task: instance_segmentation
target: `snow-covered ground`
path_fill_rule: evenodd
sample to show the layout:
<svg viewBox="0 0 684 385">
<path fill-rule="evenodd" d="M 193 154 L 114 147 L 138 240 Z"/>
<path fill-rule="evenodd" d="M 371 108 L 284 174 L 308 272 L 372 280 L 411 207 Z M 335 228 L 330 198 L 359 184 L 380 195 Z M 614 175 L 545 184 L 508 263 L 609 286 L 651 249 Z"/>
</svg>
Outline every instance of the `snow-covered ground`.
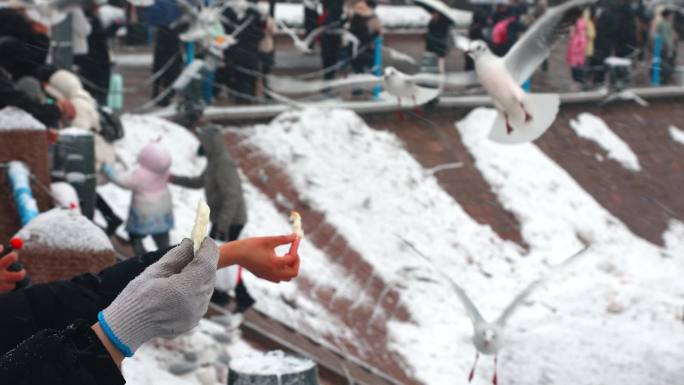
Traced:
<svg viewBox="0 0 684 385">
<path fill-rule="evenodd" d="M 125 360 L 124 373 L 128 384 L 207 384 L 201 381 L 202 374 L 191 373 L 179 379 L 168 372 L 168 366 L 180 358 L 180 351 L 210 351 L 205 363 L 215 363 L 218 352 L 228 348 L 230 354 L 237 355 L 250 350 L 243 348 L 246 343 L 239 341 L 226 345 L 207 337 L 219 327 L 205 321 L 200 326 L 188 334 L 173 341 L 156 340 L 143 346 L 131 360 Z M 197 175 L 205 168 L 206 160 L 196 155 L 199 143 L 195 137 L 182 127 L 162 119 L 150 116 L 124 115 L 122 121 L 126 136 L 115 143 L 116 154 L 121 164 L 131 169 L 135 166 L 138 151 L 151 141 L 160 139 L 172 156 L 172 172 L 184 175 Z M 247 272 L 243 277 L 252 295 L 257 299 L 256 308 L 285 323 L 305 331 L 314 338 L 322 339 L 321 335 L 346 335 L 343 326 L 331 318 L 326 317 L 324 307 L 305 296 L 298 295 L 296 282 L 274 284 L 257 278 Z M 284 234 L 289 232 L 291 228 L 288 219 L 277 211 L 270 200 L 247 181 L 242 180 L 250 219 L 241 236 L 245 237 Z M 184 237 L 189 235 L 194 222 L 194 215 L 197 201 L 203 198 L 203 192 L 171 186 L 176 226 L 171 233 L 171 242 L 178 242 Z M 329 282 L 343 275 L 328 259 L 327 255 L 305 240 L 300 244 L 300 253 L 308 259 L 301 267 L 300 276 L 305 277 L 314 284 Z M 130 200 L 130 193 L 110 183 L 99 187 L 98 191 L 109 202 L 116 213 L 123 218 L 127 218 L 127 210 Z M 217 285 L 224 288 L 229 280 L 227 268 L 217 274 Z M 357 293 L 340 291 L 337 294 L 352 300 Z M 145 241 L 148 249 L 155 249 L 149 237 Z M 221 375 L 220 364 L 217 364 L 217 380 Z M 126 236 L 121 227 L 119 236 Z M 292 307 L 293 303 L 297 308 L 296 312 Z"/>
<path fill-rule="evenodd" d="M 416 6 L 378 5 L 376 9 L 377 14 L 385 28 L 396 29 L 400 29 L 425 28 L 429 22 L 430 16 L 423 8 Z M 276 3 L 275 14 L 276 20 L 280 21 L 290 26 L 299 27 L 303 27 L 303 20 L 304 12 L 302 3 Z"/>
<path fill-rule="evenodd" d="M 583 113 L 578 116 L 576 120 L 571 120 L 570 125 L 578 136 L 585 138 L 596 143 L 607 152 L 608 157 L 617 161 L 625 168 L 632 171 L 640 171 L 641 169 L 638 159 L 627 143 L 626 143 L 610 129 L 602 119 L 594 115 L 587 113 Z"/>
<path fill-rule="evenodd" d="M 512 321 L 508 337 L 513 341 L 500 357 L 500 383 L 590 384 L 595 383 L 656 384 L 675 382 L 681 373 L 684 343 L 681 333 L 681 303 L 684 296 L 683 265 L 675 250 L 681 250 L 681 224 L 674 224 L 666 236 L 671 242 L 663 250 L 637 237 L 586 193 L 570 176 L 533 145 L 499 147 L 484 138 L 495 112 L 479 108 L 457 125 L 481 172 L 506 208 L 515 213 L 522 225 L 524 238 L 531 247 L 529 254 L 502 240 L 486 226 L 478 225 L 413 159 L 394 135 L 369 129 L 359 117 L 348 111 L 307 111 L 283 114 L 270 124 L 255 126 L 249 142 L 271 156 L 290 174 L 301 198 L 319 210 L 388 281 L 401 283 L 401 296 L 416 324 L 391 323 L 392 345 L 412 366 L 411 371 L 427 384 L 464 383 L 475 351 L 465 339 L 471 334 L 469 323 L 458 300 L 439 271 L 464 286 L 487 318 L 494 318 L 516 292 L 582 246 L 580 238 L 592 242 L 591 252 L 537 293 Z M 489 381 L 491 362 L 485 362 L 476 381 L 483 384 Z M 401 273 L 411 266 L 420 271 L 418 279 Z"/>
<path fill-rule="evenodd" d="M 301 200 L 326 215 L 326 220 L 342 234 L 387 283 L 395 284 L 415 323 L 389 322 L 390 347 L 408 363 L 407 371 L 426 384 L 466 384 L 475 351 L 467 340 L 472 330 L 463 308 L 446 280 L 450 278 L 464 287 L 487 319 L 494 319 L 520 289 L 580 248 L 583 240 L 591 243 L 591 251 L 536 292 L 509 322 L 506 345 L 499 358 L 499 384 L 673 384 L 681 382 L 684 354 L 682 307 L 684 296 L 684 223 L 672 220 L 662 249 L 634 235 L 578 185 L 571 176 L 533 145 L 501 146 L 487 140 L 485 127 L 491 125 L 496 112 L 481 107 L 455 125 L 472 157 L 502 205 L 518 218 L 529 252 L 499 237 L 487 226 L 476 223 L 410 154 L 395 135 L 370 128 L 353 112 L 341 110 L 307 110 L 282 114 L 271 123 L 240 129 L 248 134 L 248 143 L 266 153 L 289 174 Z M 247 283 L 263 311 L 299 329 L 319 335 L 338 334 L 349 337 L 354 335 L 293 283 L 276 285 L 247 276 Z M 173 172 L 192 174 L 200 172 L 204 161 L 196 157 L 196 140 L 179 127 L 155 117 L 124 116 L 127 137 L 116 145 L 118 155 L 131 166 L 139 148 L 158 136 L 173 149 Z M 159 343 L 146 345 L 123 369 L 130 383 L 197 383 L 197 377 L 165 379 L 169 357 Z M 307 242 L 302 245 L 302 276 L 315 282 L 337 282 L 341 295 L 363 302 L 370 300 L 359 293 L 357 283 L 332 266 L 326 254 Z M 245 180 L 250 220 L 243 237 L 289 231 L 288 222 L 265 196 Z M 171 237 L 177 241 L 190 230 L 195 205 L 202 192 L 172 188 L 178 224 Z M 115 210 L 125 217 L 129 196 L 114 186 L 99 189 L 116 206 Z M 474 384 L 490 384 L 493 366 L 491 360 L 481 359 Z M 284 304 L 296 300 L 298 311 Z M 202 324 L 194 333 L 204 333 Z"/>
</svg>

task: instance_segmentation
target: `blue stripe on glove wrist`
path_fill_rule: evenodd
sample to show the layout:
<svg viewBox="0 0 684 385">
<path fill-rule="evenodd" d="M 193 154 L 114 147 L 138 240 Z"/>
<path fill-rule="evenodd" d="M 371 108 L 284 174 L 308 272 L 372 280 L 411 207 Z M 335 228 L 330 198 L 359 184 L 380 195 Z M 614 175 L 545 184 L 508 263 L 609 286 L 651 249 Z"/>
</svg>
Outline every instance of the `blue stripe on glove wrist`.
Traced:
<svg viewBox="0 0 684 385">
<path fill-rule="evenodd" d="M 133 353 L 130 348 L 119 339 L 115 334 L 111 328 L 107 323 L 105 319 L 102 311 L 100 311 L 97 316 L 99 324 L 106 335 L 115 347 L 126 357 L 132 357 Z"/>
</svg>

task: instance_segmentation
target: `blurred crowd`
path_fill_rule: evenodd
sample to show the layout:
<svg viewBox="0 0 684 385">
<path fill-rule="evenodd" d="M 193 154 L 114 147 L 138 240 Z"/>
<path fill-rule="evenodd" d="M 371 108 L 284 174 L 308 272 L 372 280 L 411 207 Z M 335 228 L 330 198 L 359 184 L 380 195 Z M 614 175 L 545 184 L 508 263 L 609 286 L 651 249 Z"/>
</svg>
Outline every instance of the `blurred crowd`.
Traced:
<svg viewBox="0 0 684 385">
<path fill-rule="evenodd" d="M 607 0 L 586 8 L 571 24 L 566 49 L 566 61 L 574 81 L 584 88 L 603 85 L 606 80 L 606 73 L 613 70 L 627 72 L 628 69 L 612 68 L 623 63 L 623 67 L 632 67 L 632 62 L 643 62 L 657 54 L 663 83 L 671 82 L 676 69 L 677 46 L 682 26 L 682 16 L 678 8 L 663 6 L 647 6 L 643 0 Z M 523 2 L 519 0 L 512 0 L 508 3 L 501 3 L 494 6 L 485 6 L 476 8 L 468 34 L 469 39 L 480 39 L 486 41 L 494 53 L 502 57 L 532 24 L 548 7 L 547 0 L 540 0 L 533 4 Z M 441 47 L 448 47 L 446 32 L 435 27 L 429 28 L 426 49 L 443 57 L 445 53 Z M 430 25 L 438 25 L 442 19 L 439 14 L 433 12 L 433 20 Z M 473 60 L 466 56 L 465 70 L 473 69 Z M 610 58 L 628 59 L 629 63 L 625 61 L 611 61 Z M 548 62 L 541 68 L 548 71 Z M 435 44 L 432 40 L 440 42 Z"/>
<path fill-rule="evenodd" d="M 187 10 L 176 0 L 135 1 L 103 0 L 87 0 L 68 8 L 70 19 L 70 52 L 74 61 L 66 66 L 50 53 L 58 45 L 53 27 L 39 18 L 31 17 L 30 10 L 18 3 L 0 9 L 0 75 L 0 103 L 22 107 L 51 128 L 76 119 L 83 128 L 99 130 L 100 106 L 121 108 L 122 81 L 110 52 L 114 41 L 132 45 L 154 45 L 150 82 L 152 105 L 167 106 L 174 101 L 176 90 L 173 85 L 192 58 L 203 58 L 206 54 L 201 47 L 191 48 L 181 37 L 188 29 Z M 661 85 L 675 81 L 677 49 L 683 23 L 679 8 L 636 0 L 604 0 L 584 10 L 570 26 L 565 58 L 576 89 L 602 86 L 614 74 L 628 84 L 631 68 L 659 68 Z M 275 33 L 286 28 L 274 19 L 275 1 L 254 1 L 240 0 L 220 9 L 220 28 L 235 41 L 222 49 L 221 61 L 212 72 L 210 81 L 198 88 L 196 93 L 183 96 L 178 104 L 202 99 L 209 103 L 216 97 L 229 98 L 238 104 L 255 103 L 269 97 L 267 79 L 276 63 Z M 347 73 L 380 73 L 383 26 L 376 12 L 376 0 L 303 0 L 301 35 L 312 53 L 315 48 L 320 52 L 321 69 L 313 74 L 329 81 Z M 464 33 L 471 39 L 485 40 L 496 55 L 504 55 L 548 7 L 547 0 L 532 2 L 509 0 L 508 2 L 480 3 L 474 6 L 472 23 Z M 425 34 L 425 49 L 418 70 L 423 72 L 446 71 L 446 59 L 452 49 L 454 27 L 448 18 L 422 3 L 417 3 L 431 15 Z M 58 66 L 78 76 L 78 83 L 44 86 L 65 76 L 52 77 Z M 465 70 L 473 70 L 473 60 L 464 54 Z M 139 90 L 146 92 L 147 81 Z M 64 85 L 70 89 L 55 92 Z M 541 70 L 549 70 L 546 62 Z"/>
</svg>

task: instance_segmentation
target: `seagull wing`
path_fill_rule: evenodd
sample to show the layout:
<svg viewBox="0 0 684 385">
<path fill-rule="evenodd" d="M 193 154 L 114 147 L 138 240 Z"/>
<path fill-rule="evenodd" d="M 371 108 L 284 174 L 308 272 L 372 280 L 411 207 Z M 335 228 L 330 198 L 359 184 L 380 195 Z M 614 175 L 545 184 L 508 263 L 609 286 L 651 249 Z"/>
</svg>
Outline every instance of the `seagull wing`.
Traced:
<svg viewBox="0 0 684 385">
<path fill-rule="evenodd" d="M 462 87 L 479 84 L 479 80 L 475 71 L 466 71 L 464 72 L 453 72 L 441 74 L 423 73 L 416 74 L 411 76 L 412 80 L 419 84 L 426 84 L 442 86 L 443 85 Z"/>
<path fill-rule="evenodd" d="M 186 0 L 177 0 L 177 4 L 182 13 L 183 13 L 191 17 L 193 21 L 198 19 L 199 17 L 199 12 L 195 6 L 191 4 Z"/>
<path fill-rule="evenodd" d="M 337 28 L 329 31 L 329 32 L 341 35 L 342 41 L 344 42 L 351 43 L 352 47 L 352 58 L 355 58 L 358 54 L 358 48 L 360 44 L 360 41 L 354 34 L 347 30 L 342 28 Z"/>
<path fill-rule="evenodd" d="M 368 89 L 380 84 L 383 82 L 383 77 L 376 76 L 368 74 L 362 74 L 358 75 L 352 75 L 346 78 L 328 81 L 318 80 L 308 80 L 304 81 L 287 77 L 268 76 L 268 80 L 269 88 L 276 92 L 284 94 L 289 94 L 312 93 L 321 91 L 325 89 L 363 88 Z"/>
<path fill-rule="evenodd" d="M 328 25 L 323 25 L 318 27 L 313 30 L 304 38 L 303 42 L 306 46 L 310 46 L 317 37 L 331 27 Z"/>
<path fill-rule="evenodd" d="M 468 316 L 473 324 L 474 325 L 481 322 L 485 322 L 479 311 L 476 307 L 463 289 L 457 284 L 450 279 L 448 279 L 453 289 L 456 293 L 461 301 L 466 311 Z"/>
<path fill-rule="evenodd" d="M 383 46 L 382 48 L 389 56 L 393 60 L 406 62 L 412 64 L 416 64 L 415 59 L 405 53 L 390 47 Z"/>
<path fill-rule="evenodd" d="M 552 274 L 566 267 L 574 262 L 590 248 L 586 246 L 559 264 L 553 267 L 553 269 L 545 276 L 534 281 L 526 287 L 523 291 L 518 294 L 504 310 L 496 322 L 503 327 L 508 319 L 529 296 L 537 288 L 545 283 Z"/>
<path fill-rule="evenodd" d="M 533 74 L 536 69 L 548 56 L 551 48 L 558 39 L 569 31 L 569 27 L 573 25 L 584 7 L 596 2 L 598 0 L 571 0 L 559 5 L 548 9 L 515 44 L 504 58 L 506 68 L 518 84 L 522 84 Z"/>
<path fill-rule="evenodd" d="M 451 8 L 443 2 L 439 0 L 414 0 L 414 2 L 424 7 L 438 12 L 450 20 L 455 27 L 468 27 L 472 20 L 472 12 Z"/>
<path fill-rule="evenodd" d="M 244 22 L 237 27 L 235 29 L 231 34 L 234 38 L 237 38 L 239 34 L 249 26 L 249 25 L 253 20 L 253 16 L 249 16 Z"/>
<path fill-rule="evenodd" d="M 295 42 L 301 41 L 295 32 L 290 28 L 283 22 L 281 20 L 277 20 L 277 23 L 280 29 L 282 29 L 286 34 L 290 36 L 291 39 Z"/>
<path fill-rule="evenodd" d="M 452 34 L 454 44 L 456 48 L 464 52 L 468 51 L 471 41 L 470 39 L 460 34 L 456 33 Z"/>
</svg>

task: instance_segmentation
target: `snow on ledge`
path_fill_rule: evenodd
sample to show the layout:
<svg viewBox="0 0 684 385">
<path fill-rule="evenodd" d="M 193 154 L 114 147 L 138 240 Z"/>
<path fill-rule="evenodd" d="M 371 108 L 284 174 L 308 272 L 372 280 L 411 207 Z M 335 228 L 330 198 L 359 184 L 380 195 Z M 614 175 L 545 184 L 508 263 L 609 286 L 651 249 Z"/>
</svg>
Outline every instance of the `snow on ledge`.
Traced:
<svg viewBox="0 0 684 385">
<path fill-rule="evenodd" d="M 628 145 L 608 127 L 602 119 L 590 113 L 581 113 L 576 120 L 571 120 L 570 125 L 578 136 L 585 138 L 596 143 L 607 152 L 608 157 L 617 161 L 625 168 L 632 171 L 640 171 L 641 169 L 638 158 Z"/>
<path fill-rule="evenodd" d="M 377 15 L 385 28 L 425 28 L 430 20 L 430 15 L 422 8 L 418 6 L 408 5 L 379 5 L 376 9 Z M 304 10 L 301 3 L 277 3 L 275 9 L 275 19 L 284 23 L 292 27 L 302 27 Z"/>
<path fill-rule="evenodd" d="M 669 128 L 669 132 L 673 140 L 683 145 L 684 145 L 684 131 L 683 131 L 678 128 L 674 126 L 670 126 Z"/>
<path fill-rule="evenodd" d="M 286 353 L 280 350 L 277 350 L 264 353 L 259 352 L 234 358 L 230 363 L 230 369 L 246 375 L 262 375 L 264 376 L 302 373 L 313 368 L 316 364 L 310 359 Z"/>
<path fill-rule="evenodd" d="M 19 108 L 11 106 L 8 106 L 0 110 L 0 131 L 22 130 L 44 130 L 46 127 L 41 122 L 37 120 L 31 115 L 25 111 Z"/>
<path fill-rule="evenodd" d="M 113 246 L 105 233 L 87 218 L 76 211 L 55 208 L 39 215 L 19 231 L 18 235 L 28 243 L 36 242 L 43 247 L 80 251 L 113 251 Z M 54 230 L 59 227 L 59 231 Z"/>
</svg>

